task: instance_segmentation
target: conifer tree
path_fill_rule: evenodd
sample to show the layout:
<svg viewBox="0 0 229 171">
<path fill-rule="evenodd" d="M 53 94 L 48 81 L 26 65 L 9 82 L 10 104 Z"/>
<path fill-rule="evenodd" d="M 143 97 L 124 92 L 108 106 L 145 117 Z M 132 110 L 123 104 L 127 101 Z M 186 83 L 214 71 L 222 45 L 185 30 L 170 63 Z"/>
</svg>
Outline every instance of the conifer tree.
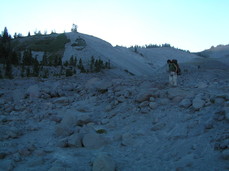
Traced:
<svg viewBox="0 0 229 171">
<path fill-rule="evenodd" d="M 82 73 L 85 73 L 86 71 L 83 65 L 82 60 L 81 58 L 80 58 L 78 67 Z"/>
<path fill-rule="evenodd" d="M 94 56 L 91 57 L 90 66 L 90 71 L 93 72 L 94 71 L 95 61 Z"/>
<path fill-rule="evenodd" d="M 5 77 L 11 79 L 13 78 L 12 71 L 12 66 L 10 62 L 10 61 L 7 60 L 6 64 L 5 73 Z"/>
<path fill-rule="evenodd" d="M 47 66 L 48 64 L 47 52 L 44 52 L 41 63 L 43 66 Z"/>
<path fill-rule="evenodd" d="M 33 76 L 38 77 L 39 75 L 39 63 L 36 57 L 33 62 Z"/>
</svg>

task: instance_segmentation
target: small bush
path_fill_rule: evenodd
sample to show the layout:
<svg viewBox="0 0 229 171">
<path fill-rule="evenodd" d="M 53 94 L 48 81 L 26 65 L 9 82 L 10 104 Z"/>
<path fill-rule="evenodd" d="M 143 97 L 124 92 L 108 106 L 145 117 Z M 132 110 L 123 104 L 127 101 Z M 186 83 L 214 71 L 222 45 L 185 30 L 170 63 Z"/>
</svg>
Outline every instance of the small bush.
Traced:
<svg viewBox="0 0 229 171">
<path fill-rule="evenodd" d="M 74 73 L 71 69 L 66 69 L 66 77 L 72 76 Z"/>
<path fill-rule="evenodd" d="M 98 129 L 100 130 L 96 130 L 96 133 L 100 134 L 104 134 L 108 132 L 104 129 Z"/>
</svg>

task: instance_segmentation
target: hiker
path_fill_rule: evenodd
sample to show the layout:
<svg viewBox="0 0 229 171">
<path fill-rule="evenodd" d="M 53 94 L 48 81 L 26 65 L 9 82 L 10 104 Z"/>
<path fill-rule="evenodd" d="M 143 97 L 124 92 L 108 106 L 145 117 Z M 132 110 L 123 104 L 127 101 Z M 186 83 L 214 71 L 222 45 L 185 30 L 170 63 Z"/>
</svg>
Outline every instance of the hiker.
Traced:
<svg viewBox="0 0 229 171">
<path fill-rule="evenodd" d="M 168 67 L 169 77 L 169 84 L 173 86 L 177 86 L 177 76 L 178 68 L 175 62 L 174 64 L 174 61 L 168 60 L 167 60 Z"/>
</svg>

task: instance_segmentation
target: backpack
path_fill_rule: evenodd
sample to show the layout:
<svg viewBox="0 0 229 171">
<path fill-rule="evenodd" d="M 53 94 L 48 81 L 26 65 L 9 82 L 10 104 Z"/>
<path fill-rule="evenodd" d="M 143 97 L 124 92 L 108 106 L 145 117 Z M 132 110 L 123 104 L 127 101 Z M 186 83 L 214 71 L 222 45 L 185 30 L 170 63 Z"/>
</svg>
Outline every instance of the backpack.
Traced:
<svg viewBox="0 0 229 171">
<path fill-rule="evenodd" d="M 172 63 L 176 65 L 177 71 L 177 75 L 181 75 L 181 70 L 178 64 L 176 59 L 174 59 L 173 58 Z"/>
<path fill-rule="evenodd" d="M 172 72 L 176 72 L 177 71 L 177 67 L 175 63 L 171 62 L 170 64 L 169 62 L 169 71 Z"/>
</svg>

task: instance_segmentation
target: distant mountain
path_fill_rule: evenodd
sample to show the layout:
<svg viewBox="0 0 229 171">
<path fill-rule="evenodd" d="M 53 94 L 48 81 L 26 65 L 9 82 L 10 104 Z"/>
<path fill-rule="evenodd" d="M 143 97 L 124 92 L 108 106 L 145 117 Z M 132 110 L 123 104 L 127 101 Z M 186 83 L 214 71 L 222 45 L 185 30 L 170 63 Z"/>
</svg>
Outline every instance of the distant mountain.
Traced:
<svg viewBox="0 0 229 171">
<path fill-rule="evenodd" d="M 219 45 L 215 47 L 211 47 L 211 48 L 198 53 L 199 54 L 205 57 L 216 58 L 229 57 L 229 45 Z"/>
</svg>

